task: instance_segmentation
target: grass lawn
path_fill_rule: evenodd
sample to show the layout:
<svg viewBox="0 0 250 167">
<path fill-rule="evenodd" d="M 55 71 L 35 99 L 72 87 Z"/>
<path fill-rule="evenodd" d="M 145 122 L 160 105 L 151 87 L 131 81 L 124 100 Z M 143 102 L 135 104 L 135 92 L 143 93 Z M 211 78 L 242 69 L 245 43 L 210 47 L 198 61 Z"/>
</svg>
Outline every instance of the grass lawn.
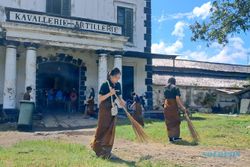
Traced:
<svg viewBox="0 0 250 167">
<path fill-rule="evenodd" d="M 128 166 L 151 167 L 166 166 L 173 167 L 176 165 L 171 165 L 171 163 L 163 162 L 153 162 L 146 160 L 142 160 L 136 163 L 132 162 L 129 162 L 121 160 L 109 161 L 98 158 L 94 155 L 94 153 L 89 150 L 82 145 L 78 144 L 72 144 L 56 141 L 47 140 L 43 141 L 29 141 L 21 142 L 11 147 L 7 148 L 0 148 L 0 166 L 3 167 L 64 167 L 117 167 L 115 166 L 123 167 Z"/>
<path fill-rule="evenodd" d="M 241 115 L 237 117 L 216 115 L 214 114 L 202 114 L 198 113 L 193 115 L 192 121 L 200 136 L 201 141 L 198 145 L 205 146 L 221 146 L 229 148 L 250 148 L 250 128 L 246 128 L 250 125 L 250 115 Z M 150 136 L 150 138 L 157 142 L 168 143 L 167 138 L 167 134 L 165 124 L 163 121 L 155 120 L 146 120 L 146 125 L 145 129 L 146 133 Z M 131 140 L 135 139 L 134 133 L 132 131 L 131 125 L 127 122 L 120 121 L 117 127 L 117 137 L 126 139 Z M 179 144 L 184 144 L 191 145 L 193 144 L 189 133 L 186 121 L 183 121 L 181 125 L 181 136 L 184 140 L 184 142 Z"/>
<path fill-rule="evenodd" d="M 111 161 L 104 160 L 97 158 L 91 150 L 80 144 L 70 144 L 60 140 L 45 140 L 41 141 L 24 141 L 10 147 L 4 148 L 0 148 L 0 167 L 58 167 L 66 167 L 71 166 L 86 167 L 111 167 L 122 166 L 157 167 L 166 166 L 173 167 L 179 166 L 164 160 L 164 162 L 157 161 L 157 162 L 146 159 L 142 159 L 137 162 L 125 161 L 120 159 Z M 208 114 L 194 114 L 192 120 L 200 135 L 201 139 L 200 145 L 209 148 L 212 146 L 220 146 L 232 149 L 239 149 L 250 148 L 250 129 L 246 127 L 250 126 L 250 116 L 248 115 L 236 117 L 223 116 Z M 146 124 L 145 131 L 154 141 L 166 144 L 168 143 L 165 125 L 163 121 L 155 120 L 146 120 Z M 118 123 L 116 137 L 131 140 L 136 140 L 131 126 L 128 120 L 120 120 Z M 181 127 L 181 135 L 185 141 L 181 144 L 192 145 L 186 122 L 183 120 Z"/>
</svg>

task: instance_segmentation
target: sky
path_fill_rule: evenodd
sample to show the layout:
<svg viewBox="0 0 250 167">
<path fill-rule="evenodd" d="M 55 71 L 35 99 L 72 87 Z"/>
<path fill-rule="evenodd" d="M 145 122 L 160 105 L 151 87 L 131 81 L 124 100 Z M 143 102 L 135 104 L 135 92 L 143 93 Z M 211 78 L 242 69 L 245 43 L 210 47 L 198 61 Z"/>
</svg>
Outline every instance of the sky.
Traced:
<svg viewBox="0 0 250 167">
<path fill-rule="evenodd" d="M 224 63 L 245 65 L 249 64 L 247 56 L 250 60 L 250 32 L 246 33 L 237 34 L 237 36 L 230 36 L 228 45 L 224 47 L 215 42 L 214 41 L 210 47 L 205 46 L 207 43 L 203 41 L 194 42 L 190 40 L 192 35 L 190 30 L 188 26 L 196 21 L 202 21 L 208 19 L 210 14 L 209 11 L 210 10 L 212 1 L 204 0 L 152 0 L 152 53 L 169 54 L 177 54 L 179 59 L 183 59 L 214 62 L 220 63 Z"/>
</svg>

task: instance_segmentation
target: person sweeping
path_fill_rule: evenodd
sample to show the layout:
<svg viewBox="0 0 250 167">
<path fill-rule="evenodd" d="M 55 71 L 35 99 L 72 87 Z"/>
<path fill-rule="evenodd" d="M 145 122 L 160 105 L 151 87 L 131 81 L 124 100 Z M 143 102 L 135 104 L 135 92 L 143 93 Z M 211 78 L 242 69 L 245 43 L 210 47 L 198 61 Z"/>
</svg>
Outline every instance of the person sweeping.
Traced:
<svg viewBox="0 0 250 167">
<path fill-rule="evenodd" d="M 99 108 L 98 123 L 96 131 L 94 140 L 91 145 L 92 148 L 98 157 L 100 157 L 106 159 L 112 158 L 111 153 L 114 141 L 116 121 L 118 110 L 117 103 L 116 105 L 115 101 L 118 96 L 119 100 L 119 105 L 124 107 L 125 106 L 125 102 L 121 97 L 121 86 L 119 82 L 118 82 L 121 76 L 121 71 L 117 68 L 115 68 L 111 70 L 111 71 L 108 75 L 108 79 L 102 84 L 100 89 L 99 92 Z"/>
<path fill-rule="evenodd" d="M 164 103 L 164 112 L 165 122 L 167 129 L 169 140 L 171 142 L 181 141 L 180 134 L 180 122 L 181 124 L 180 116 L 178 112 L 178 107 L 179 107 L 187 114 L 188 112 L 184 105 L 183 104 L 180 97 L 181 96 L 179 88 L 176 85 L 176 81 L 173 77 L 168 80 L 168 84 L 165 88 L 164 95 L 165 98 Z"/>
<path fill-rule="evenodd" d="M 133 98 L 133 102 L 134 101 L 132 105 L 130 106 L 133 107 L 135 110 L 132 115 L 135 120 L 143 127 L 144 127 L 144 122 L 142 112 L 142 108 L 139 96 L 134 92 L 132 94 Z"/>
</svg>

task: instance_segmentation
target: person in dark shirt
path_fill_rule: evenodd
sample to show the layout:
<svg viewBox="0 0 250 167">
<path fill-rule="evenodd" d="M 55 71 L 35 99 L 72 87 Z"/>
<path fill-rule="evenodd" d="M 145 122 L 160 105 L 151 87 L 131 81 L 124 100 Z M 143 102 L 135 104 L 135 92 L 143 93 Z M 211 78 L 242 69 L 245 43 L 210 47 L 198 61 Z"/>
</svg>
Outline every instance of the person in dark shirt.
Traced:
<svg viewBox="0 0 250 167">
<path fill-rule="evenodd" d="M 132 93 L 133 99 L 133 104 L 130 106 L 135 108 L 135 110 L 132 115 L 135 120 L 143 127 L 144 127 L 144 123 L 142 113 L 142 107 L 141 105 L 139 96 L 135 93 Z"/>
<path fill-rule="evenodd" d="M 72 113 L 76 111 L 77 109 L 77 101 L 78 97 L 76 91 L 76 90 L 77 89 L 73 88 L 70 94 L 70 112 Z"/>
<path fill-rule="evenodd" d="M 23 97 L 23 100 L 27 100 L 30 101 L 31 99 L 31 95 L 30 94 L 32 90 L 33 89 L 29 86 L 27 87 L 26 88 L 26 92 Z"/>
<path fill-rule="evenodd" d="M 175 78 L 171 78 L 168 80 L 168 84 L 165 88 L 164 95 L 165 99 L 164 104 L 164 109 L 165 123 L 167 127 L 168 135 L 170 143 L 171 142 L 173 142 L 181 140 L 180 135 L 180 122 L 181 124 L 180 117 L 178 111 L 178 107 L 179 107 L 185 112 L 187 112 L 187 109 L 186 109 L 181 101 L 180 96 L 181 96 L 179 88 L 176 86 L 176 82 Z"/>
<path fill-rule="evenodd" d="M 145 100 L 143 95 L 138 98 L 140 98 L 140 102 L 144 110 L 145 111 L 146 111 L 146 107 L 145 104 L 146 106 Z"/>
<path fill-rule="evenodd" d="M 106 159 L 112 158 L 111 155 L 111 151 L 113 146 L 115 133 L 115 126 L 116 118 L 117 116 L 113 114 L 112 109 L 114 107 L 114 103 L 116 99 L 115 93 L 119 98 L 119 102 L 121 106 L 125 106 L 125 101 L 120 97 L 121 95 L 121 86 L 119 82 L 118 82 L 121 76 L 121 72 L 118 68 L 114 68 L 108 75 L 108 80 L 103 83 L 100 88 L 99 95 L 99 102 L 98 125 L 96 131 L 94 140 L 91 145 L 92 148 L 98 157 L 100 157 Z"/>
<path fill-rule="evenodd" d="M 86 114 L 91 115 L 89 116 L 94 116 L 95 112 L 94 114 L 95 110 L 94 112 L 94 105 L 95 93 L 94 88 L 91 88 L 91 92 L 87 101 L 87 110 Z"/>
<path fill-rule="evenodd" d="M 70 112 L 71 108 L 70 110 L 71 103 L 70 96 L 70 91 L 68 90 L 67 89 L 64 93 L 64 98 L 65 104 L 64 108 L 65 106 L 65 110 L 68 114 L 68 117 L 70 117 L 71 110 Z"/>
</svg>

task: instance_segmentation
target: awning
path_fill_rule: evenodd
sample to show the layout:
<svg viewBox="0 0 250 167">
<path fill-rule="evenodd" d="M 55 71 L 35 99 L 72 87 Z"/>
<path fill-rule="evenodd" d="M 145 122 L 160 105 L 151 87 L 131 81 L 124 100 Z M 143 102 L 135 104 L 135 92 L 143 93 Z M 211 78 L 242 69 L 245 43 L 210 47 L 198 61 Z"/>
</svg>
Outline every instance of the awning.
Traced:
<svg viewBox="0 0 250 167">
<path fill-rule="evenodd" d="M 243 89 L 240 91 L 233 94 L 238 95 L 239 95 L 243 94 L 247 92 L 250 92 L 250 87 L 248 87 Z"/>
<path fill-rule="evenodd" d="M 216 89 L 217 91 L 230 95 L 234 95 L 242 91 L 242 89 Z"/>
</svg>

